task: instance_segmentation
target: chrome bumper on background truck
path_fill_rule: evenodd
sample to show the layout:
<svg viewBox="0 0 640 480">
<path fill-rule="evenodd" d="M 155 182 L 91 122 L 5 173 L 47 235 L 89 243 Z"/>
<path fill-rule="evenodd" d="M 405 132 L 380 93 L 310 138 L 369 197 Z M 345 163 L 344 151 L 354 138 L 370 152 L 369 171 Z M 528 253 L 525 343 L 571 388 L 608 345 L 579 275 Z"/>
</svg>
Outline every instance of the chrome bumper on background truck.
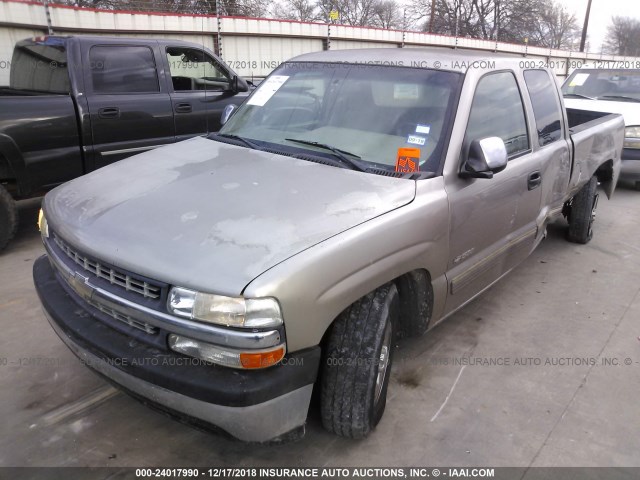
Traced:
<svg viewBox="0 0 640 480">
<path fill-rule="evenodd" d="M 263 442 L 302 434 L 320 361 L 320 348 L 316 347 L 287 355 L 285 362 L 270 368 L 255 370 L 240 370 L 210 364 L 141 342 L 110 327 L 98 318 L 92 308 L 70 289 L 65 288 L 45 255 L 34 263 L 33 273 L 35 286 L 50 324 L 61 339 L 86 365 L 144 403 L 172 414 L 185 422 L 207 427 L 216 427 L 241 440 L 251 442 Z"/>
<path fill-rule="evenodd" d="M 636 149 L 624 148 L 623 151 L 621 165 L 621 178 L 625 179 L 630 180 L 640 181 L 640 149 Z"/>
</svg>

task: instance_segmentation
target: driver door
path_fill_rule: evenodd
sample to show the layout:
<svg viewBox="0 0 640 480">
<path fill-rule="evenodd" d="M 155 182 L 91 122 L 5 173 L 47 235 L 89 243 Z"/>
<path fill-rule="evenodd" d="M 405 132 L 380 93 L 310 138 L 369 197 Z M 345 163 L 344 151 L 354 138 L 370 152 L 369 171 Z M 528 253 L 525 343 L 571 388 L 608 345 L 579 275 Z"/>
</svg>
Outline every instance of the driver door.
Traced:
<svg viewBox="0 0 640 480">
<path fill-rule="evenodd" d="M 445 308 L 448 313 L 458 308 L 489 286 L 525 258 L 533 248 L 536 231 L 536 219 L 541 200 L 540 184 L 530 180 L 540 177 L 540 163 L 538 157 L 532 153 L 522 96 L 515 75 L 507 70 L 486 75 L 479 80 L 472 104 L 461 153 L 461 161 L 466 160 L 471 142 L 488 137 L 500 137 L 505 143 L 509 160 L 506 168 L 489 179 L 477 178 L 461 178 L 457 171 L 445 178 L 450 205 L 450 253 L 447 276 L 449 290 Z"/>
<path fill-rule="evenodd" d="M 225 106 L 232 102 L 235 93 L 232 89 L 230 72 L 219 61 L 210 55 L 203 49 L 181 46 L 174 46 L 168 45 L 165 50 L 168 67 L 171 76 L 169 84 L 169 92 L 174 115 L 174 122 L 177 141 L 218 131 L 221 127 L 220 119 Z"/>
</svg>

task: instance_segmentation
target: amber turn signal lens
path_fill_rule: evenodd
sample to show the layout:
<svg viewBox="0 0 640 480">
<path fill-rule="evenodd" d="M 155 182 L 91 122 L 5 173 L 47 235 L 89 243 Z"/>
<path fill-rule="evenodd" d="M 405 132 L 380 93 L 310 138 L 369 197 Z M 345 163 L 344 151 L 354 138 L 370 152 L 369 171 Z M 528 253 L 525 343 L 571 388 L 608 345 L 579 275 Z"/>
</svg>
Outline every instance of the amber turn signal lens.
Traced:
<svg viewBox="0 0 640 480">
<path fill-rule="evenodd" d="M 249 369 L 265 368 L 274 365 L 281 360 L 284 356 L 285 349 L 282 347 L 276 350 L 258 353 L 240 353 L 240 361 L 242 368 Z"/>
</svg>

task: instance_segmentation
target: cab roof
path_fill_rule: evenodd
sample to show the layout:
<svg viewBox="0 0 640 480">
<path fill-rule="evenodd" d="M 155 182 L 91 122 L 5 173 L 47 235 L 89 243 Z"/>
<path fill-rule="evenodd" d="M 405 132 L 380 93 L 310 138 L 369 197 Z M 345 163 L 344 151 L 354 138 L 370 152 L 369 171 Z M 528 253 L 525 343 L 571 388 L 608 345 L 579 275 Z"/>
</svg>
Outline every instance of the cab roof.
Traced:
<svg viewBox="0 0 640 480">
<path fill-rule="evenodd" d="M 428 47 L 426 48 L 377 48 L 367 49 L 333 50 L 304 54 L 293 58 L 289 62 L 315 62 L 330 63 L 334 62 L 343 63 L 381 65 L 437 69 L 464 73 L 470 68 L 477 68 L 491 70 L 505 68 L 518 70 L 523 57 L 519 55 L 498 54 L 469 50 L 455 49 L 443 47 Z"/>
</svg>

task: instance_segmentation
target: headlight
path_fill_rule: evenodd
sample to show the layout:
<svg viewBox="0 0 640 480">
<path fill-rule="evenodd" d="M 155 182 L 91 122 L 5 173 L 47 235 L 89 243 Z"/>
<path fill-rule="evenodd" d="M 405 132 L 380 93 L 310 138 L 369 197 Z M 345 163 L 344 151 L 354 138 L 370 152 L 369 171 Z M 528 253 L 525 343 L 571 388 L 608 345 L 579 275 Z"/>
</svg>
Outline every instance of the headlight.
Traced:
<svg viewBox="0 0 640 480">
<path fill-rule="evenodd" d="M 245 299 L 244 297 L 228 297 L 219 295 L 203 293 L 180 287 L 173 287 L 169 293 L 168 306 L 169 311 L 178 316 L 215 324 L 234 327 L 255 328 L 261 328 L 278 326 L 283 323 L 280 307 L 276 299 L 270 298 Z"/>
<path fill-rule="evenodd" d="M 625 128 L 625 135 L 624 148 L 640 149 L 640 126 L 630 126 Z"/>
<path fill-rule="evenodd" d="M 42 209 L 39 210 L 38 221 L 38 228 L 41 234 L 44 238 L 48 238 L 49 237 L 49 233 L 48 224 L 46 218 Z"/>
</svg>

